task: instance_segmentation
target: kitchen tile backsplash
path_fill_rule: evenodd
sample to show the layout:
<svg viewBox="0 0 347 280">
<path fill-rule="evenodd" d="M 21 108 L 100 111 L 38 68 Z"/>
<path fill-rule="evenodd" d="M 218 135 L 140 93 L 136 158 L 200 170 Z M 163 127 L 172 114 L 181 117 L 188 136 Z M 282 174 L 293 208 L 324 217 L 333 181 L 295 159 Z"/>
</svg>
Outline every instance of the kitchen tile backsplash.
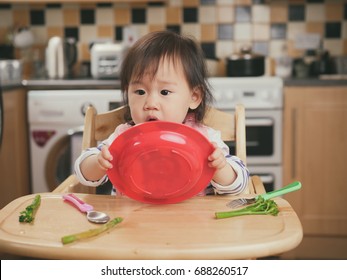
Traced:
<svg viewBox="0 0 347 280">
<path fill-rule="evenodd" d="M 241 46 L 245 44 L 251 45 L 254 51 L 265 55 L 274 58 L 281 54 L 284 44 L 289 55 L 293 57 L 303 56 L 305 50 L 298 48 L 295 41 L 298 34 L 305 33 L 318 33 L 322 40 L 322 47 L 329 51 L 332 56 L 347 56 L 347 0 L 283 0 L 279 1 L 271 0 L 167 0 L 162 2 L 134 3 L 81 3 L 53 4 L 0 4 L 0 44 L 4 44 L 8 38 L 9 30 L 28 26 L 35 36 L 35 44 L 33 48 L 37 57 L 43 58 L 45 46 L 51 36 L 74 37 L 78 43 L 78 62 L 90 60 L 89 45 L 96 40 L 109 40 L 119 42 L 123 40 L 123 28 L 132 27 L 139 36 L 151 31 L 168 29 L 182 33 L 188 33 L 196 37 L 201 44 L 208 58 L 217 58 L 222 59 L 234 52 L 238 52 Z M 17 50 L 16 56 L 24 55 L 22 51 Z"/>
</svg>

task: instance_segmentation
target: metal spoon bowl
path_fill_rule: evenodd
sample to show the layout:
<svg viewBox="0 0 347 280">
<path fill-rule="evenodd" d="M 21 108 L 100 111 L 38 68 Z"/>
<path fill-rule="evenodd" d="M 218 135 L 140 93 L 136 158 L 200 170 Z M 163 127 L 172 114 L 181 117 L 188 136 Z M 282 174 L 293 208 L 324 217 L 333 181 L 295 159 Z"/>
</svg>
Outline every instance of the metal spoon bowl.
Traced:
<svg viewBox="0 0 347 280">
<path fill-rule="evenodd" d="M 63 195 L 63 199 L 67 201 L 72 203 L 74 205 L 82 212 L 87 214 L 87 217 L 88 221 L 95 223 L 105 223 L 109 221 L 110 217 L 105 213 L 93 210 L 93 206 L 86 203 L 73 194 L 69 194 Z"/>
<path fill-rule="evenodd" d="M 109 221 L 110 219 L 110 217 L 105 213 L 97 211 L 88 211 L 87 214 L 87 218 L 90 222 L 97 223 L 105 223 Z"/>
</svg>

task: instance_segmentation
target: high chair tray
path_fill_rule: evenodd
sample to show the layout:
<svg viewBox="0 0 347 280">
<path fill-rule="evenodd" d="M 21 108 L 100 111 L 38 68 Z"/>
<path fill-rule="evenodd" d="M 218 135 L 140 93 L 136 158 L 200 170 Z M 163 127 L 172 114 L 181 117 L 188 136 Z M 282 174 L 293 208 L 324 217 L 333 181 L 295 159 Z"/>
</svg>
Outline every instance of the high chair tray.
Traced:
<svg viewBox="0 0 347 280">
<path fill-rule="evenodd" d="M 34 200 L 34 194 L 18 198 L 0 210 L 0 252 L 26 257 L 49 259 L 245 259 L 262 257 L 279 254 L 294 248 L 301 242 L 303 232 L 299 219 L 288 202 L 281 198 L 275 198 L 280 210 L 279 216 L 244 216 L 218 220 L 214 216 L 215 211 L 227 211 L 226 203 L 231 200 L 230 196 L 215 196 L 195 197 L 180 203 L 163 205 L 144 204 L 126 197 L 118 197 L 102 195 L 75 194 L 87 203 L 93 205 L 95 209 L 109 214 L 111 218 L 122 217 L 123 221 L 110 230 L 95 237 L 64 245 L 60 242 L 63 236 L 92 229 L 100 226 L 87 221 L 85 214 L 79 212 L 70 205 L 63 201 L 62 194 L 42 193 L 40 206 L 33 224 L 23 224 L 18 221 L 19 213 Z"/>
</svg>

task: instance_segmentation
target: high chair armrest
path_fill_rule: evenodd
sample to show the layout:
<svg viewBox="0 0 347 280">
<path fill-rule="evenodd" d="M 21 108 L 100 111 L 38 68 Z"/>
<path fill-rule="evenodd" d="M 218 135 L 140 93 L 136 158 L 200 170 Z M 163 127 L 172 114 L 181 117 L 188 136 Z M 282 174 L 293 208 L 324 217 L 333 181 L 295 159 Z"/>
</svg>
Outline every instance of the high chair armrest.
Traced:
<svg viewBox="0 0 347 280">
<path fill-rule="evenodd" d="M 80 184 L 78 180 L 75 175 L 71 175 L 65 179 L 61 184 L 52 191 L 54 193 L 66 193 L 70 192 L 70 189 L 73 189 Z"/>
<path fill-rule="evenodd" d="M 93 194 L 95 193 L 95 189 L 94 187 L 90 187 L 83 185 L 78 181 L 77 177 L 73 174 L 68 177 L 57 187 L 51 192 L 56 193 L 86 193 Z"/>
<path fill-rule="evenodd" d="M 261 194 L 266 193 L 265 186 L 264 188 L 263 182 L 262 182 L 260 177 L 256 175 L 252 175 L 254 176 L 251 176 L 251 179 L 255 195 L 256 194 Z"/>
</svg>

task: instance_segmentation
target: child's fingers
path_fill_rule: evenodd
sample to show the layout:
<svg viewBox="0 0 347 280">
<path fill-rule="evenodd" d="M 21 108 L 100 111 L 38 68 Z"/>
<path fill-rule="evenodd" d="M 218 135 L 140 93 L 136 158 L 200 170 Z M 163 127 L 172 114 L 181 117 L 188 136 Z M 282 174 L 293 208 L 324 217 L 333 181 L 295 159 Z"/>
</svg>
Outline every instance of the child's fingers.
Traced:
<svg viewBox="0 0 347 280">
<path fill-rule="evenodd" d="M 109 151 L 108 147 L 107 145 L 103 145 L 101 149 L 101 153 L 103 158 L 107 160 L 111 161 L 113 158 L 110 152 Z"/>
<path fill-rule="evenodd" d="M 98 156 L 98 162 L 101 168 L 105 170 L 107 170 L 113 167 L 113 166 L 110 161 L 112 161 L 113 158 L 108 149 L 108 146 L 104 145 L 101 149 L 101 151 L 99 155 Z"/>
<path fill-rule="evenodd" d="M 113 167 L 111 163 L 112 162 L 110 162 L 106 159 L 100 156 L 99 158 L 98 156 L 98 163 L 99 165 L 102 169 L 107 170 Z"/>
<path fill-rule="evenodd" d="M 212 153 L 208 158 L 209 161 L 213 161 L 221 157 L 224 158 L 224 155 L 221 149 L 213 142 L 212 143 L 215 148 L 215 149 Z"/>
<path fill-rule="evenodd" d="M 209 162 L 209 166 L 214 168 L 219 169 L 223 168 L 226 164 L 225 158 L 224 157 L 220 158 L 220 157 L 214 160 Z"/>
<path fill-rule="evenodd" d="M 212 167 L 219 169 L 224 167 L 226 163 L 226 161 L 224 155 L 222 151 L 217 145 L 216 143 L 212 142 L 212 143 L 215 148 L 215 149 L 212 153 L 208 158 L 209 162 L 209 166 Z"/>
</svg>

